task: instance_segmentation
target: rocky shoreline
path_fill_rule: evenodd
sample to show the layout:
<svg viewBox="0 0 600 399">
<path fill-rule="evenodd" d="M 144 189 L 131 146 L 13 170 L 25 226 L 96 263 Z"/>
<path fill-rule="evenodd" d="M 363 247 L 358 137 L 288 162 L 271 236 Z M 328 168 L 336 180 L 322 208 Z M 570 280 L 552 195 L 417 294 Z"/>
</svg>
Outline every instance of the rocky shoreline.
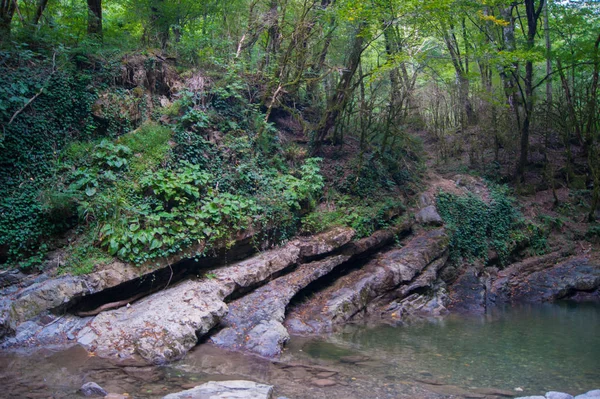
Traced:
<svg viewBox="0 0 600 399">
<path fill-rule="evenodd" d="M 450 312 L 481 313 L 497 305 L 554 301 L 567 298 L 578 300 L 599 300 L 600 265 L 590 257 L 574 257 L 559 251 L 513 264 L 503 270 L 473 265 L 459 268 L 448 261 L 448 239 L 435 211 L 429 204 L 414 222 L 405 222 L 361 240 L 353 240 L 354 230 L 340 227 L 314 236 L 295 239 L 280 247 L 222 266 L 217 259 L 207 259 L 205 264 L 218 266 L 193 269 L 193 274 L 179 263 L 139 277 L 140 271 L 124 264 L 116 264 L 90 275 L 79 277 L 41 275 L 33 278 L 3 271 L 0 306 L 0 345 L 5 348 L 79 344 L 100 356 L 160 364 L 181 358 L 201 340 L 208 338 L 218 345 L 233 350 L 246 351 L 267 357 L 278 357 L 290 334 L 317 334 L 330 331 L 347 323 L 363 320 L 375 320 L 395 324 L 417 317 L 439 316 Z M 149 286 L 151 279 L 164 281 Z M 90 306 L 97 306 L 100 311 L 89 311 Z M 398 247 L 392 244 L 402 236 Z"/>
</svg>

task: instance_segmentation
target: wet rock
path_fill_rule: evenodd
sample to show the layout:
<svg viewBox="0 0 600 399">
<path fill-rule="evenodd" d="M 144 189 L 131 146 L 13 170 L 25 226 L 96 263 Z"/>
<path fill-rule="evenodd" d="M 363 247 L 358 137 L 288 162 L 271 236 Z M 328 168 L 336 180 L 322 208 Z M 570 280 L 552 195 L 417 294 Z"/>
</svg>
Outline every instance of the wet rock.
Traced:
<svg viewBox="0 0 600 399">
<path fill-rule="evenodd" d="M 486 395 L 489 395 L 501 397 L 512 397 L 516 396 L 515 392 L 509 390 L 505 390 L 493 388 L 476 388 L 478 389 L 473 389 L 474 392 Z"/>
<path fill-rule="evenodd" d="M 484 280 L 481 276 L 481 270 L 473 266 L 466 266 L 455 282 L 449 286 L 449 300 L 448 309 L 454 312 L 472 314 L 470 313 L 480 314 L 485 312 L 486 306 L 486 285 Z"/>
<path fill-rule="evenodd" d="M 431 390 L 442 395 L 450 395 L 464 398 L 481 399 L 486 398 L 486 395 L 473 392 L 464 389 L 453 385 L 432 385 L 428 388 Z"/>
<path fill-rule="evenodd" d="M 368 361 L 370 358 L 366 356 L 358 355 L 352 355 L 348 356 L 343 356 L 339 358 L 340 362 L 353 364 L 361 362 Z"/>
<path fill-rule="evenodd" d="M 573 396 L 569 394 L 561 392 L 552 391 L 545 393 L 545 398 L 548 399 L 573 399 Z"/>
<path fill-rule="evenodd" d="M 93 382 L 89 382 L 84 384 L 83 384 L 80 390 L 83 395 L 87 397 L 100 396 L 104 397 L 105 396 L 109 394 L 100 386 L 97 383 Z"/>
<path fill-rule="evenodd" d="M 337 382 L 333 380 L 329 379 L 314 379 L 310 381 L 314 385 L 318 387 L 327 387 L 337 385 Z"/>
<path fill-rule="evenodd" d="M 549 302 L 572 297 L 582 292 L 594 292 L 600 288 L 600 264 L 585 257 L 578 257 L 563 261 L 553 262 L 557 257 L 533 259 L 512 265 L 498 273 L 498 278 L 493 281 L 490 291 L 490 298 L 496 303 L 516 303 Z M 597 295 L 596 300 L 600 300 Z"/>
<path fill-rule="evenodd" d="M 253 399 L 270 399 L 272 396 L 273 387 L 268 385 L 261 384 L 251 381 L 237 380 L 235 381 L 229 381 L 209 382 L 198 386 L 192 389 L 177 393 L 167 395 L 162 399 Z"/>
<path fill-rule="evenodd" d="M 429 205 L 419 211 L 415 216 L 416 221 L 420 224 L 425 225 L 439 226 L 443 225 L 443 221 L 441 217 L 437 211 L 435 205 Z"/>
<path fill-rule="evenodd" d="M 409 285 L 430 265 L 447 254 L 448 237 L 442 228 L 424 232 L 420 235 L 409 240 L 404 247 L 393 249 L 376 257 L 367 263 L 361 268 L 351 272 L 339 279 L 332 285 L 320 292 L 318 296 L 291 310 L 288 315 L 285 325 L 297 333 L 298 328 L 304 332 L 312 333 L 331 330 L 335 324 L 342 324 L 362 313 L 366 312 L 369 305 L 373 300 L 396 290 L 403 285 Z"/>
</svg>

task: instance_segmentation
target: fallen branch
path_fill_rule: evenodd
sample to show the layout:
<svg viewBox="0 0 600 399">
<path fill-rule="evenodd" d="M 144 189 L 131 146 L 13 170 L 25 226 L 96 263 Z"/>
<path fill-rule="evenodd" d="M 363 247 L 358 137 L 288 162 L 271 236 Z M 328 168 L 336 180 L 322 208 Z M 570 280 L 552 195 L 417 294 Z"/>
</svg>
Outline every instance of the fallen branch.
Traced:
<svg viewBox="0 0 600 399">
<path fill-rule="evenodd" d="M 36 94 L 22 107 L 13 114 L 7 125 L 10 125 L 17 116 L 24 110 L 43 93 L 44 90 L 46 85 L 49 81 L 52 76 L 56 71 L 55 64 L 55 59 L 56 53 L 54 53 L 53 56 L 53 62 L 52 71 L 45 83 L 42 87 L 37 94 Z"/>
<path fill-rule="evenodd" d="M 76 313 L 77 316 L 82 317 L 86 317 L 93 316 L 97 315 L 103 311 L 112 309 L 124 306 L 146 295 L 146 293 L 140 293 L 127 299 L 119 301 L 107 303 L 95 309 L 88 311 L 81 311 Z"/>
</svg>

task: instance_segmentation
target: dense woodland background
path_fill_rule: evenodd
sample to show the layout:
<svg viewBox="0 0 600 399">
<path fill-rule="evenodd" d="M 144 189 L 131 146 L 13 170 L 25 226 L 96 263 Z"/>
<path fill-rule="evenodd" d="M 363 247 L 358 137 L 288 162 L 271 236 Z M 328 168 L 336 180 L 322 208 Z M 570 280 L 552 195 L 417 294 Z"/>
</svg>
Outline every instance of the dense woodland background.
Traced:
<svg viewBox="0 0 600 399">
<path fill-rule="evenodd" d="M 583 235 L 599 237 L 597 221 L 600 198 L 600 91 L 600 5 L 597 1 L 491 0 L 233 0 L 229 1 L 97 0 L 0 0 L 0 263 L 29 269 L 41 264 L 47 252 L 58 247 L 67 248 L 63 265 L 68 271 L 88 272 L 111 256 L 141 264 L 184 251 L 200 256 L 216 243 L 227 243 L 241 230 L 255 229 L 263 234 L 260 241 L 284 239 L 298 232 L 314 233 L 336 223 L 352 225 L 363 236 L 387 224 L 419 191 L 429 168 L 440 173 L 473 173 L 496 183 L 509 183 L 518 196 L 545 190 L 553 194 L 556 213 L 542 220 L 524 222 L 506 201 L 508 190 L 499 186 L 491 203 L 469 200 L 457 209 L 475 210 L 470 217 L 485 223 L 480 238 L 486 245 L 455 240 L 458 256 L 486 258 L 488 245 L 505 257 L 526 238 L 537 251 L 543 251 L 548 231 L 566 224 L 565 217 L 586 225 Z M 558 190 L 569 189 L 569 201 L 561 200 Z M 449 198 L 441 195 L 441 210 L 447 209 Z"/>
</svg>

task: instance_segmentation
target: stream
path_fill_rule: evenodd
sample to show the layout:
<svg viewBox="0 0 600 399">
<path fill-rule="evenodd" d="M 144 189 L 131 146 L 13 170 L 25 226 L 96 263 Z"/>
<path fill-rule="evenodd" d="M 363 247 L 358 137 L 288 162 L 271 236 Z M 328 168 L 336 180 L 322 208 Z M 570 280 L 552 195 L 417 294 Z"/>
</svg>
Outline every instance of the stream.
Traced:
<svg viewBox="0 0 600 399">
<path fill-rule="evenodd" d="M 275 385 L 275 398 L 282 396 L 292 399 L 309 398 L 407 398 L 484 397 L 498 391 L 511 391 L 518 396 L 541 394 L 553 390 L 577 394 L 600 387 L 600 307 L 597 303 L 565 303 L 498 309 L 482 317 L 449 316 L 442 319 L 424 320 L 407 325 L 389 326 L 348 325 L 341 331 L 331 335 L 315 337 L 292 337 L 280 360 L 276 362 L 239 353 L 225 351 L 207 343 L 199 345 L 182 360 L 165 366 L 143 367 L 133 364 L 127 367 L 90 355 L 81 347 L 57 349 L 47 348 L 33 352 L 0 352 L 0 398 L 81 398 L 78 389 L 84 382 L 95 381 L 110 392 L 126 394 L 134 398 L 156 398 L 212 380 L 247 379 Z"/>
</svg>

